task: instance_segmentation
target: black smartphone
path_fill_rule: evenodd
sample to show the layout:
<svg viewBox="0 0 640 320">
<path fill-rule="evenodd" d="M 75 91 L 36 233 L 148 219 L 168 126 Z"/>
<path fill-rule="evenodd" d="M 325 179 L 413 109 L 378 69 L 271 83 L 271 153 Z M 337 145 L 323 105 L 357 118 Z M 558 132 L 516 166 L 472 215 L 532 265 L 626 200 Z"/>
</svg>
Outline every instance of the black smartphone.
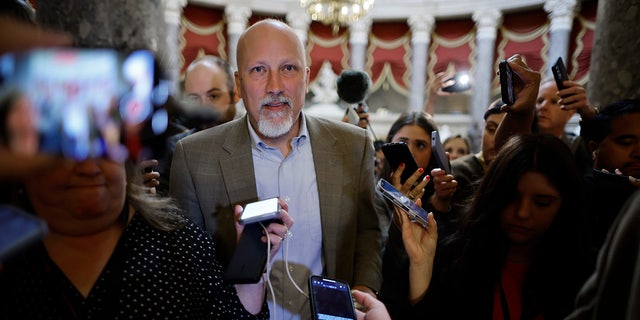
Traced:
<svg viewBox="0 0 640 320">
<path fill-rule="evenodd" d="M 418 170 L 418 166 L 406 143 L 402 142 L 394 142 L 390 143 L 386 143 L 381 146 L 383 152 L 386 160 L 388 161 L 391 168 L 394 172 L 398 168 L 401 163 L 405 163 L 405 167 L 401 176 L 401 182 L 403 183 L 412 175 Z M 426 172 L 416 181 L 420 181 L 427 174 Z"/>
<path fill-rule="evenodd" d="M 45 221 L 32 214 L 26 212 L 16 207 L 5 205 L 0 206 L 0 261 L 4 261 L 8 259 L 13 255 L 18 252 L 42 239 L 48 232 L 48 228 Z"/>
<path fill-rule="evenodd" d="M 561 58 L 560 56 L 551 68 L 558 90 L 562 90 L 566 88 L 562 81 L 569 80 L 568 76 L 562 57 Z M 565 96 L 561 97 L 565 99 Z"/>
<path fill-rule="evenodd" d="M 272 221 L 279 220 L 281 216 L 281 208 L 277 197 L 267 199 L 246 204 L 238 223 L 245 225 L 243 232 L 228 264 L 225 273 L 225 278 L 229 281 L 236 284 L 257 283 L 263 274 L 268 257 L 267 243 L 262 241 L 263 229 L 259 222 L 262 222 L 265 226 Z"/>
<path fill-rule="evenodd" d="M 458 72 L 452 77 L 445 80 L 447 82 L 452 81 L 453 83 L 440 89 L 444 92 L 460 92 L 465 91 L 471 88 L 471 79 L 469 73 L 465 72 Z"/>
<path fill-rule="evenodd" d="M 515 102 L 515 94 L 513 81 L 513 72 L 511 68 L 508 64 L 506 60 L 502 60 L 499 64 L 499 76 L 501 87 L 501 96 L 504 103 L 508 105 L 513 105 Z"/>
<path fill-rule="evenodd" d="M 450 163 L 447 157 L 442 143 L 438 131 L 431 131 L 431 142 L 432 154 L 435 158 L 436 163 L 439 168 L 443 170 L 447 173 L 451 173 Z"/>
<path fill-rule="evenodd" d="M 257 223 L 252 223 L 245 226 L 243 232 L 230 260 L 225 271 L 225 279 L 234 284 L 246 284 L 259 282 L 265 270 L 268 255 L 267 244 L 261 240 L 263 233 L 262 227 Z"/>
<path fill-rule="evenodd" d="M 340 280 L 314 275 L 309 276 L 309 288 L 312 317 L 313 320 L 330 319 L 352 320 L 357 320 L 352 296 L 349 284 Z"/>
<path fill-rule="evenodd" d="M 382 191 L 383 196 L 389 200 L 405 212 L 411 221 L 414 221 L 419 223 L 427 229 L 428 223 L 428 212 L 426 211 L 398 190 L 390 183 L 383 179 L 379 179 L 377 186 L 378 190 Z"/>
<path fill-rule="evenodd" d="M 268 199 L 250 203 L 246 205 L 239 219 L 239 223 L 244 225 L 252 223 L 273 220 L 277 220 L 281 218 L 281 209 L 280 205 L 278 201 L 278 197 Z"/>
</svg>

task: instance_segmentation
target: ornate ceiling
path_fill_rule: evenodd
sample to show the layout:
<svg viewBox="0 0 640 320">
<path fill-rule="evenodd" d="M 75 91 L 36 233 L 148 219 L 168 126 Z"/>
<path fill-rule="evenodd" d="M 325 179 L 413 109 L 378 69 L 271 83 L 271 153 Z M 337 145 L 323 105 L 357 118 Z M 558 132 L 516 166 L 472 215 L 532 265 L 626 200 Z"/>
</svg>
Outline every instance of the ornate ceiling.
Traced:
<svg viewBox="0 0 640 320">
<path fill-rule="evenodd" d="M 375 4 L 371 13 L 373 20 L 406 20 L 409 16 L 418 15 L 431 15 L 437 18 L 471 16 L 475 11 L 489 9 L 497 9 L 503 12 L 515 11 L 519 11 L 537 7 L 542 7 L 546 1 L 542 0 L 375 0 Z M 188 0 L 189 3 L 205 6 L 216 7 L 224 7 L 228 5 L 245 6 L 249 6 L 255 12 L 284 15 L 297 9 L 301 14 L 305 14 L 299 4 L 299 0 Z M 558 2 L 564 0 L 551 0 L 547 2 Z"/>
</svg>

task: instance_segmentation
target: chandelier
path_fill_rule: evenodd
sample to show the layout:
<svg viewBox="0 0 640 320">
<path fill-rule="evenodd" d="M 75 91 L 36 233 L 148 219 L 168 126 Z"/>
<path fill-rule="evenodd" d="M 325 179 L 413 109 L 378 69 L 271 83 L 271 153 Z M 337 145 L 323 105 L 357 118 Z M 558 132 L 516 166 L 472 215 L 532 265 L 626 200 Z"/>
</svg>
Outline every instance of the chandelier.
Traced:
<svg viewBox="0 0 640 320">
<path fill-rule="evenodd" d="M 314 21 L 318 21 L 326 25 L 332 25 L 334 34 L 335 32 L 336 34 L 340 27 L 357 20 L 366 15 L 373 5 L 374 0 L 300 0 L 300 5 L 304 8 Z"/>
</svg>

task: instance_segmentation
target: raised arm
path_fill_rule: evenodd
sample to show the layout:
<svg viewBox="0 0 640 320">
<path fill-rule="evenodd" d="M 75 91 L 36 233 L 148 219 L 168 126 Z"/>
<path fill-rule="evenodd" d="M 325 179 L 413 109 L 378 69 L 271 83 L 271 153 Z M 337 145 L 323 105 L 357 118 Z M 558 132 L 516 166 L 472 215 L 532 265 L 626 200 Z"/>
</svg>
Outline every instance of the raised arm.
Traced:
<svg viewBox="0 0 640 320">
<path fill-rule="evenodd" d="M 501 109 L 507 113 L 504 119 L 499 126 L 494 137 L 496 154 L 505 142 L 513 135 L 531 133 L 531 127 L 536 110 L 536 101 L 541 79 L 540 73 L 533 70 L 528 67 L 519 54 L 511 56 L 507 61 L 514 74 L 514 89 L 516 93 L 516 98 L 515 102 L 512 106 L 503 105 Z"/>
</svg>

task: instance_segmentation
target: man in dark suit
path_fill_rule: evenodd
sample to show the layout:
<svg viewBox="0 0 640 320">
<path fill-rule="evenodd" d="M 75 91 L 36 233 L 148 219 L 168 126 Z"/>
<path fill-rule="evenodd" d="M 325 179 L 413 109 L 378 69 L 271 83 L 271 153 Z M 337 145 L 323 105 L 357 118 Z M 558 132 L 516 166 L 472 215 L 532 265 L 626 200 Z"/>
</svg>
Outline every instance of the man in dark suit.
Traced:
<svg viewBox="0 0 640 320">
<path fill-rule="evenodd" d="M 238 70 L 235 75 L 236 86 L 247 110 L 246 116 L 222 125 L 199 132 L 178 142 L 173 159 L 171 174 L 171 193 L 185 208 L 187 216 L 214 236 L 220 254 L 228 259 L 237 241 L 234 226 L 233 205 L 276 196 L 286 201 L 295 225 L 281 255 L 275 258 L 271 279 L 275 292 L 276 305 L 269 305 L 279 318 L 304 319 L 310 317 L 309 304 L 305 296 L 297 292 L 287 274 L 306 292 L 308 275 L 320 274 L 348 281 L 353 287 L 373 293 L 378 290 L 381 282 L 381 242 L 380 223 L 373 207 L 374 187 L 374 152 L 372 143 L 365 130 L 352 125 L 312 117 L 302 112 L 309 81 L 309 73 L 302 44 L 292 29 L 282 22 L 269 19 L 258 22 L 247 29 L 239 39 L 237 51 Z"/>
</svg>

